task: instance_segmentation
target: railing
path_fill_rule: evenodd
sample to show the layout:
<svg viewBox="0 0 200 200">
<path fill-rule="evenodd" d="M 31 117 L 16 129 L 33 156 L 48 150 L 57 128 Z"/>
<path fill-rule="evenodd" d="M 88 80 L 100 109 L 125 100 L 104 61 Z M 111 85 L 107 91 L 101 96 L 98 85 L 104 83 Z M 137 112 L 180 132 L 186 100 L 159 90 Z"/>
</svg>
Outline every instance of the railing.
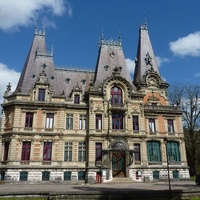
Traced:
<svg viewBox="0 0 200 200">
<path fill-rule="evenodd" d="M 167 106 L 153 105 L 144 105 L 144 109 L 147 110 L 153 110 L 151 109 L 156 110 L 160 110 L 165 111 L 163 110 L 173 111 L 174 110 L 181 111 L 180 107 L 174 106 Z"/>
<path fill-rule="evenodd" d="M 115 108 L 116 106 L 118 108 L 119 107 L 123 108 L 124 106 L 124 104 L 122 103 L 111 103 L 111 107 Z"/>
<path fill-rule="evenodd" d="M 97 166 L 102 166 L 102 161 L 96 161 L 95 164 Z"/>
</svg>

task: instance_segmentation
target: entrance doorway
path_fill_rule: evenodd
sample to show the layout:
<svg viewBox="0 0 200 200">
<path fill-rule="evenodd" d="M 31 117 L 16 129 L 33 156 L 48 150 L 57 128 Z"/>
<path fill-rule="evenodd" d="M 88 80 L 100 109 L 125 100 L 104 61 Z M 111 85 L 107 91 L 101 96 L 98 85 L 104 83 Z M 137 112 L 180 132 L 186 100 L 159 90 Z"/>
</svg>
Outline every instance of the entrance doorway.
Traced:
<svg viewBox="0 0 200 200">
<path fill-rule="evenodd" d="M 113 177 L 125 177 L 126 175 L 125 155 L 125 151 L 113 151 L 112 154 L 112 167 Z"/>
</svg>

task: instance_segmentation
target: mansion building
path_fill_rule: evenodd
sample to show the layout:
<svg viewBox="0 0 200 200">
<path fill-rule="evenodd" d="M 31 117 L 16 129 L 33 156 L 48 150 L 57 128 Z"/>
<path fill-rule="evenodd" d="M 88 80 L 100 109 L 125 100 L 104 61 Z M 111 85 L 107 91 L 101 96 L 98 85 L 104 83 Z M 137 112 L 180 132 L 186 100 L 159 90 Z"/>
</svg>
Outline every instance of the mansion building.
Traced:
<svg viewBox="0 0 200 200">
<path fill-rule="evenodd" d="M 171 105 L 168 99 L 167 92 L 169 86 L 161 76 L 148 33 L 147 24 L 139 26 L 139 37 L 137 53 L 135 61 L 135 69 L 133 79 L 130 75 L 123 52 L 121 38 L 117 40 L 106 40 L 102 34 L 99 43 L 96 67 L 93 71 L 89 70 L 61 69 L 54 66 L 53 50 L 49 54 L 46 50 L 45 30 L 40 31 L 36 27 L 32 44 L 15 91 L 11 93 L 11 84 L 9 83 L 4 94 L 4 101 L 2 105 L 2 122 L 0 134 L 0 176 L 1 180 L 13 182 L 22 181 L 34 182 L 49 181 L 98 183 L 111 181 L 116 178 L 125 178 L 138 182 L 146 180 L 151 181 L 156 180 L 167 179 L 169 174 L 170 179 L 189 179 L 189 169 L 187 163 L 182 121 L 182 112 L 178 106 Z"/>
</svg>

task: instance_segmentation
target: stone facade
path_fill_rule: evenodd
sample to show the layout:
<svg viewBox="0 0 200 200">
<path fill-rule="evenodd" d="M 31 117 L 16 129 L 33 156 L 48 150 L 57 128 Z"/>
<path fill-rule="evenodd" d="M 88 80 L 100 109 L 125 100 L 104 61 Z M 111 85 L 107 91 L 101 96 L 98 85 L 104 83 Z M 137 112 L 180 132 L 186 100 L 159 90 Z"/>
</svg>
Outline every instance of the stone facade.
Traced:
<svg viewBox="0 0 200 200">
<path fill-rule="evenodd" d="M 126 177 L 134 181 L 168 179 L 168 172 L 171 179 L 189 179 L 189 173 L 187 164 L 183 131 L 182 122 L 182 113 L 178 106 L 170 105 L 167 95 L 168 84 L 162 80 L 148 34 L 147 25 L 140 27 L 139 43 L 134 78 L 131 80 L 122 50 L 121 38 L 117 41 L 110 40 L 106 41 L 103 35 L 100 39 L 98 57 L 95 71 L 64 69 L 59 69 L 54 66 L 53 59 L 53 49 L 49 55 L 45 46 L 45 31 L 40 31 L 36 28 L 32 45 L 15 91 L 11 93 L 11 85 L 9 84 L 4 95 L 1 135 L 1 163 L 0 168 L 1 180 L 12 181 L 28 181 L 32 182 L 43 181 L 58 181 L 99 183 L 110 181 L 116 177 Z"/>
</svg>

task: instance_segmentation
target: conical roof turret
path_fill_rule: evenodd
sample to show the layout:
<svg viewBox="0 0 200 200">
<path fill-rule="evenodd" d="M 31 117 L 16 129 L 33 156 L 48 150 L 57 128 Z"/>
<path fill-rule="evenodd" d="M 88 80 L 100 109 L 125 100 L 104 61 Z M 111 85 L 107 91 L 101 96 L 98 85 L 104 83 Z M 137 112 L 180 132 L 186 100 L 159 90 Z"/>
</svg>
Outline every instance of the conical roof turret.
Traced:
<svg viewBox="0 0 200 200">
<path fill-rule="evenodd" d="M 103 81 L 103 80 L 107 79 L 107 78 L 112 76 L 116 68 L 121 70 L 120 71 L 120 76 L 127 80 L 130 84 L 132 84 L 130 75 L 128 69 L 123 52 L 121 39 L 120 35 L 118 40 L 113 40 L 112 38 L 109 40 L 105 40 L 103 33 L 102 34 L 99 43 L 99 49 L 98 56 L 95 73 L 94 81 L 94 85 L 97 89 Z"/>
<path fill-rule="evenodd" d="M 133 82 L 136 87 L 143 86 L 141 85 L 145 86 L 147 84 L 148 80 L 147 81 L 149 73 L 150 74 L 154 74 L 154 75 L 157 80 L 159 85 L 160 84 L 164 83 L 166 84 L 163 80 L 160 74 L 159 69 L 154 52 L 152 46 L 148 32 L 147 26 L 146 22 L 145 24 L 140 26 L 139 31 L 139 39 L 138 43 L 137 56 L 135 62 L 135 67 L 134 78 Z"/>
<path fill-rule="evenodd" d="M 53 57 L 52 51 L 51 53 L 47 53 L 46 48 L 45 36 L 46 34 L 45 30 L 40 30 L 39 31 L 37 27 L 35 29 L 34 38 L 30 49 L 23 68 L 18 84 L 16 88 L 15 92 L 28 93 L 33 86 L 35 84 L 39 77 L 41 72 L 45 70 L 48 79 L 50 80 L 52 79 L 50 78 L 55 76 L 54 68 Z"/>
</svg>

